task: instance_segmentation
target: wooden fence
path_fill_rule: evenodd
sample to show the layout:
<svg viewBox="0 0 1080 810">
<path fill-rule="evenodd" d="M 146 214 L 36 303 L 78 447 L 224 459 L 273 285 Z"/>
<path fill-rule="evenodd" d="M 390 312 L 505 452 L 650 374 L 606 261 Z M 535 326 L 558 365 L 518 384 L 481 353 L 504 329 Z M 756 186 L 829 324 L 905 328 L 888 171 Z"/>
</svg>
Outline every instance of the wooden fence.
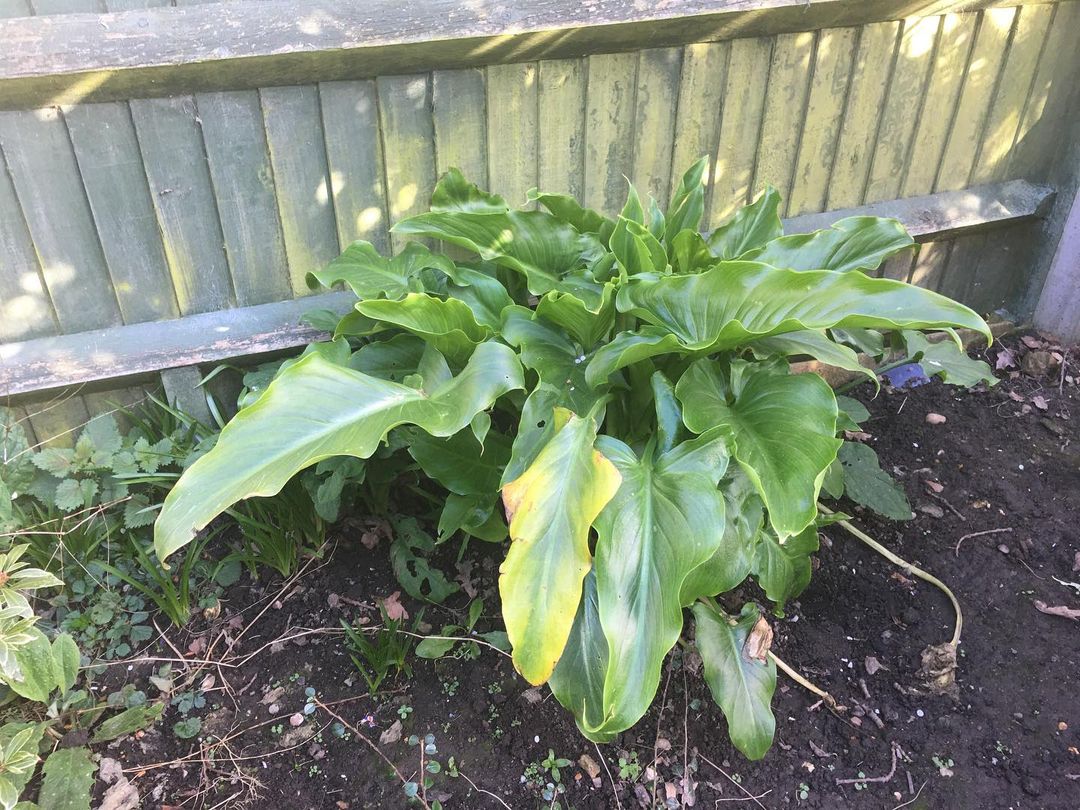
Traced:
<svg viewBox="0 0 1080 810">
<path fill-rule="evenodd" d="M 1039 221 L 932 240 L 885 266 L 883 273 L 940 290 L 986 312 L 1004 305 L 1023 315 L 1033 309 L 1077 183 L 1080 2 L 895 0 L 696 0 L 641 9 L 626 0 L 452 3 L 441 0 L 350 3 L 267 0 L 207 4 L 162 0 L 0 0 L 0 322 L 1 363 L 20 363 L 15 345 L 34 339 L 263 304 L 308 294 L 303 277 L 359 237 L 386 251 L 401 247 L 387 226 L 424 208 L 439 173 L 458 165 L 472 180 L 522 204 L 530 187 L 571 192 L 610 214 L 622 204 L 626 178 L 663 201 L 681 171 L 702 154 L 711 156 L 705 224 L 712 228 L 769 182 L 781 190 L 789 217 L 913 197 L 1020 180 L 1050 186 L 1064 199 Z M 67 393 L 30 419 L 39 439 L 51 438 L 114 400 L 137 397 L 141 389 Z"/>
</svg>

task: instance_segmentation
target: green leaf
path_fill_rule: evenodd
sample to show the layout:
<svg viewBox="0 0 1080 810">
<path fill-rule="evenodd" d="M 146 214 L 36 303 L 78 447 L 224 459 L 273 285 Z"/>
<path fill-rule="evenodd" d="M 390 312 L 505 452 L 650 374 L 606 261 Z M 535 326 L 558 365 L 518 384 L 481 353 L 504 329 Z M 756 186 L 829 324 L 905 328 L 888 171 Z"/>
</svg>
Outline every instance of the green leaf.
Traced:
<svg viewBox="0 0 1080 810">
<path fill-rule="evenodd" d="M 471 308 L 465 303 L 455 298 L 442 299 L 423 293 L 410 293 L 400 300 L 381 299 L 361 301 L 356 304 L 357 311 L 366 316 L 401 328 L 421 338 L 440 352 L 454 360 L 462 361 L 470 355 L 476 346 L 491 336 L 491 330 L 477 322 Z"/>
<path fill-rule="evenodd" d="M 451 281 L 446 286 L 447 295 L 463 302 L 471 309 L 477 323 L 497 331 L 501 323 L 501 313 L 507 307 L 513 305 L 513 300 L 501 282 L 492 274 L 465 267 L 458 267 Z"/>
<path fill-rule="evenodd" d="M 161 560 L 190 541 L 196 531 L 238 500 L 252 496 L 276 494 L 295 473 L 323 459 L 339 455 L 368 458 L 391 429 L 411 422 L 435 436 L 450 436 L 467 426 L 476 413 L 488 409 L 504 393 L 524 386 L 520 365 L 512 350 L 496 342 L 479 345 L 462 372 L 428 393 L 337 366 L 316 355 L 308 356 L 280 374 L 256 403 L 242 411 L 224 428 L 214 448 L 188 468 L 167 497 L 155 527 L 155 548 Z"/>
<path fill-rule="evenodd" d="M 562 328 L 585 348 L 590 348 L 600 340 L 611 328 L 614 322 L 615 309 L 614 304 L 614 285 L 610 283 L 604 285 L 599 310 L 595 312 L 589 309 L 581 299 L 571 293 L 551 292 L 543 296 L 538 303 L 535 312 L 537 317 Z"/>
<path fill-rule="evenodd" d="M 971 358 L 954 340 L 946 339 L 931 343 L 921 332 L 905 331 L 903 337 L 909 358 L 919 363 L 928 377 L 936 376 L 946 383 L 970 388 L 981 382 L 993 385 L 998 382 L 987 362 Z"/>
<path fill-rule="evenodd" d="M 431 637 L 424 637 L 417 645 L 414 651 L 417 657 L 428 659 L 439 659 L 446 655 L 458 642 L 450 639 Z M 442 627 L 439 636 L 451 636 L 460 634 L 461 628 L 456 625 L 447 625 Z"/>
<path fill-rule="evenodd" d="M 643 224 L 628 219 L 624 216 L 620 216 L 616 227 L 610 239 L 610 248 L 620 265 L 628 275 L 651 272 L 663 272 L 667 266 L 667 255 L 663 246 Z"/>
<path fill-rule="evenodd" d="M 535 188 L 528 191 L 528 199 L 538 202 L 557 218 L 569 224 L 581 233 L 590 233 L 596 235 L 605 245 L 615 228 L 615 222 L 596 211 L 582 206 L 577 200 L 568 195 L 539 192 Z"/>
<path fill-rule="evenodd" d="M 175 723 L 172 729 L 175 736 L 179 739 L 190 739 L 195 737 L 201 732 L 202 726 L 202 718 L 195 716 L 190 716 Z"/>
<path fill-rule="evenodd" d="M 81 659 L 79 650 L 73 638 L 66 633 L 61 633 L 52 642 L 51 649 L 56 685 L 62 693 L 68 692 L 74 685 L 78 675 Z"/>
<path fill-rule="evenodd" d="M 66 448 L 45 448 L 37 453 L 29 454 L 29 458 L 36 467 L 59 478 L 63 478 L 71 472 L 74 459 L 74 451 Z"/>
<path fill-rule="evenodd" d="M 510 211 L 502 213 L 453 212 L 425 213 L 400 221 L 392 229 L 396 234 L 435 238 L 463 247 L 476 253 L 486 260 L 522 273 L 532 294 L 539 295 L 558 289 L 569 291 L 580 288 L 582 296 L 589 290 L 590 295 L 584 299 L 589 306 L 594 306 L 601 294 L 601 285 L 594 282 L 563 283 L 563 279 L 574 271 L 582 270 L 605 251 L 595 236 L 581 233 L 545 211 Z"/>
<path fill-rule="evenodd" d="M 162 716 L 166 704 L 162 702 L 131 707 L 105 720 L 96 728 L 92 737 L 92 742 L 96 744 L 106 742 L 135 733 L 150 726 Z"/>
<path fill-rule="evenodd" d="M 782 615 L 787 600 L 797 597 L 809 584 L 812 572 L 810 555 L 818 549 L 817 525 L 813 524 L 781 544 L 770 531 L 762 531 L 759 536 L 753 568 L 754 575 L 770 600 L 774 602 L 777 615 Z"/>
<path fill-rule="evenodd" d="M 585 369 L 585 382 L 592 388 L 602 386 L 615 371 L 648 358 L 674 352 L 682 353 L 684 349 L 678 338 L 663 328 L 655 327 L 644 327 L 635 332 L 622 332 L 596 350 Z"/>
<path fill-rule="evenodd" d="M 876 452 L 868 446 L 857 442 L 845 442 L 840 449 L 838 457 L 843 469 L 844 492 L 851 500 L 893 520 L 910 520 L 913 516 L 911 507 L 902 488 L 889 474 L 882 470 Z"/>
<path fill-rule="evenodd" d="M 830 466 L 827 471 L 822 483 L 822 493 L 832 499 L 838 499 L 844 495 L 844 471 L 838 455 L 838 457 Z"/>
<path fill-rule="evenodd" d="M 414 518 L 398 518 L 391 521 L 394 531 L 394 539 L 390 548 L 390 556 L 393 570 L 398 581 L 409 595 L 417 599 L 438 603 L 459 590 L 458 586 L 447 579 L 444 574 L 430 563 L 427 558 L 435 549 L 435 542 L 419 525 Z"/>
<path fill-rule="evenodd" d="M 91 794 L 96 766 L 90 757 L 90 751 L 86 748 L 67 748 L 54 751 L 47 759 L 43 767 L 44 777 L 38 799 L 39 806 L 53 810 L 90 810 Z"/>
<path fill-rule="evenodd" d="M 27 631 L 32 640 L 17 647 L 14 654 L 15 660 L 21 673 L 21 680 L 7 680 L 8 686 L 17 694 L 32 701 L 47 704 L 51 695 L 61 681 L 56 672 L 52 647 L 46 636 L 36 628 L 31 628 Z"/>
<path fill-rule="evenodd" d="M 683 429 L 683 423 L 681 407 L 676 397 L 674 387 L 666 376 L 662 372 L 658 371 L 651 376 L 650 381 L 656 414 L 658 451 L 663 454 L 671 450 L 679 440 Z"/>
<path fill-rule="evenodd" d="M 433 268 L 452 276 L 455 264 L 444 255 L 433 253 L 421 243 L 409 242 L 400 254 L 392 258 L 383 257 L 369 242 L 359 240 L 348 246 L 343 253 L 322 270 L 307 274 L 308 287 L 316 290 L 319 286 L 330 287 L 342 281 L 361 299 L 391 298 L 397 299 L 418 288 L 413 279 L 424 269 Z"/>
<path fill-rule="evenodd" d="M 776 665 L 771 659 L 761 661 L 748 655 L 746 644 L 748 637 L 761 616 L 756 604 L 745 604 L 738 619 L 733 619 L 712 606 L 699 602 L 693 608 L 696 625 L 696 645 L 702 659 L 706 681 L 714 698 L 727 719 L 729 735 L 735 747 L 751 760 L 761 759 L 771 746 L 775 730 L 775 720 L 770 707 L 776 684 Z"/>
<path fill-rule="evenodd" d="M 597 429 L 595 421 L 560 409 L 556 414 L 555 433 L 525 472 L 502 488 L 512 544 L 500 569 L 499 587 L 506 630 L 511 643 L 515 667 L 532 684 L 541 684 L 549 678 L 567 641 L 581 597 L 582 582 L 591 565 L 588 536 L 593 521 L 619 488 L 620 476 L 614 465 L 593 447 Z"/>
<path fill-rule="evenodd" d="M 797 533 L 813 522 L 820 485 L 842 442 L 835 438 L 837 409 L 832 389 L 816 374 L 787 375 L 768 372 L 759 366 L 733 361 L 729 380 L 714 361 L 694 362 L 676 385 L 676 394 L 683 406 L 684 422 L 693 431 L 700 434 L 720 424 L 731 430 L 735 457 L 758 490 L 768 510 L 770 522 L 782 539 Z"/>
<path fill-rule="evenodd" d="M 549 682 L 552 692 L 561 705 L 572 712 L 581 733 L 594 742 L 610 742 L 619 732 L 604 730 L 605 713 L 603 703 L 604 685 L 608 667 L 608 644 L 600 622 L 595 569 L 591 569 L 583 581 L 582 596 L 567 643 Z"/>
<path fill-rule="evenodd" d="M 669 245 L 669 252 L 671 256 L 671 264 L 675 272 L 679 274 L 696 273 L 713 266 L 717 261 L 710 251 L 708 246 L 701 234 L 694 230 L 685 229 L 675 235 Z"/>
<path fill-rule="evenodd" d="M 702 183 L 705 171 L 709 164 L 709 158 L 706 156 L 701 158 L 684 173 L 674 193 L 666 213 L 665 241 L 670 251 L 674 236 L 684 230 L 697 231 L 704 211 L 704 187 Z"/>
<path fill-rule="evenodd" d="M 486 213 L 501 213 L 508 210 L 508 206 L 504 198 L 496 194 L 484 191 L 468 181 L 459 169 L 451 167 L 439 180 L 432 195 L 430 206 L 431 211 L 445 212 L 452 211 Z"/>
<path fill-rule="evenodd" d="M 683 583 L 679 601 L 687 607 L 700 597 L 711 597 L 734 589 L 750 574 L 764 517 L 763 505 L 749 477 L 737 467 L 731 467 L 719 485 L 725 501 L 725 518 L 724 536 L 720 546 L 712 556 L 689 573 Z"/>
<path fill-rule="evenodd" d="M 95 452 L 110 454 L 118 452 L 121 448 L 123 441 L 115 419 L 111 414 L 100 414 L 90 419 L 84 428 L 82 435 L 88 437 L 92 441 Z"/>
<path fill-rule="evenodd" d="M 863 274 L 779 269 L 754 262 L 724 262 L 705 272 L 693 275 L 632 279 L 617 292 L 617 310 L 631 313 L 647 322 L 668 329 L 690 351 L 718 351 L 734 348 L 756 339 L 800 330 L 839 327 L 866 327 L 886 329 L 964 326 L 989 336 L 989 328 L 974 311 L 936 293 L 889 279 L 868 277 Z"/>
<path fill-rule="evenodd" d="M 425 474 L 452 492 L 462 495 L 478 495 L 498 492 L 502 472 L 509 460 L 511 444 L 508 438 L 498 433 L 490 433 L 482 447 L 468 429 L 447 438 L 439 438 L 417 431 L 410 437 L 408 451 L 421 467 Z"/>
<path fill-rule="evenodd" d="M 778 212 L 781 199 L 777 190 L 769 185 L 752 204 L 741 208 L 709 236 L 707 243 L 710 254 L 720 260 L 730 260 L 739 258 L 749 251 L 759 248 L 780 237 L 784 231 Z"/>
<path fill-rule="evenodd" d="M 857 400 L 844 395 L 837 395 L 836 399 L 840 417 L 837 428 L 842 429 L 858 430 L 860 424 L 870 418 L 870 414 L 867 408 Z"/>
<path fill-rule="evenodd" d="M 617 492 L 597 518 L 596 571 L 599 616 L 608 645 L 608 662 L 603 695 L 603 727 L 592 731 L 624 731 L 638 721 L 649 707 L 659 683 L 663 659 L 681 635 L 683 620 L 680 592 L 687 575 L 718 552 L 724 538 L 725 500 L 716 486 L 727 468 L 728 456 L 722 432 L 713 431 L 682 443 L 655 460 L 650 450 L 640 459 L 624 442 L 605 436 L 598 441 L 598 448 L 615 466 L 622 480 Z"/>
<path fill-rule="evenodd" d="M 758 250 L 745 254 L 743 258 L 768 264 L 774 267 L 800 271 L 825 270 L 840 272 L 875 269 L 887 258 L 913 245 L 913 241 L 902 224 L 896 220 L 869 216 L 857 216 L 838 220 L 829 228 L 806 234 L 796 234 L 775 239 Z"/>
<path fill-rule="evenodd" d="M 426 345 L 422 339 L 410 334 L 401 334 L 388 339 L 369 343 L 357 350 L 350 358 L 349 366 L 355 370 L 370 376 L 401 383 L 407 376 L 417 373 Z"/>
<path fill-rule="evenodd" d="M 876 373 L 862 365 L 857 354 L 849 347 L 831 340 L 823 330 L 803 330 L 753 341 L 749 346 L 754 355 L 760 359 L 772 356 L 782 356 L 787 357 L 805 355 L 823 363 L 860 374 L 867 377 L 879 387 Z"/>
</svg>

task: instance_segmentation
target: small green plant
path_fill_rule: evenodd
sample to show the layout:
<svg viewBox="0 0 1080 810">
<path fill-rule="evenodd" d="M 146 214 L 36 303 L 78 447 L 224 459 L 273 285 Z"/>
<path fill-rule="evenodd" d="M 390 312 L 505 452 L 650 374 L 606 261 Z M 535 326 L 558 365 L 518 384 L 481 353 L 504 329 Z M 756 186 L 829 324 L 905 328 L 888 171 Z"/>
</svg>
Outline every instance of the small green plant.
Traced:
<svg viewBox="0 0 1080 810">
<path fill-rule="evenodd" d="M 402 705 L 397 708 L 397 713 L 401 720 L 407 720 L 413 712 L 413 708 L 408 705 Z"/>
<path fill-rule="evenodd" d="M 555 756 L 553 749 L 549 749 L 547 757 L 541 762 L 541 766 L 551 777 L 556 784 L 560 784 L 562 781 L 561 769 L 571 766 L 571 760 L 564 758 Z"/>
<path fill-rule="evenodd" d="M 396 674 L 402 673 L 411 678 L 412 670 L 408 657 L 413 645 L 412 638 L 403 632 L 404 619 L 390 619 L 384 606 L 380 605 L 382 626 L 373 631 L 373 639 L 359 626 L 354 626 L 343 620 L 341 624 L 345 634 L 345 644 L 350 653 L 350 658 L 368 685 L 369 693 L 374 695 L 392 668 Z M 420 622 L 420 614 L 415 621 Z"/>
<path fill-rule="evenodd" d="M 513 540 L 500 567 L 501 610 L 515 667 L 533 685 L 547 683 L 589 740 L 609 742 L 644 716 L 658 689 L 663 661 L 683 633 L 684 608 L 692 606 L 697 647 L 711 692 L 726 716 L 733 743 L 751 759 L 765 756 L 776 729 L 770 706 L 777 672 L 772 658 L 739 654 L 761 614 L 753 603 L 732 616 L 713 599 L 753 576 L 778 612 L 809 583 L 824 478 L 856 491 L 870 460 L 864 451 L 845 447 L 846 405 L 816 373 L 791 373 L 791 359 L 812 358 L 877 380 L 859 361 L 858 350 L 878 356 L 897 345 L 955 382 L 976 376 L 955 344 L 922 341 L 921 330 L 963 327 L 991 336 L 977 313 L 930 290 L 867 274 L 914 242 L 896 220 L 852 216 L 809 235 L 783 235 L 777 190 L 768 188 L 711 233 L 702 235 L 707 158 L 684 174 L 666 210 L 631 187 L 620 215 L 612 219 L 564 195 L 531 191 L 528 211 L 474 186 L 453 168 L 439 180 L 428 211 L 395 224 L 397 235 L 450 244 L 473 255 L 463 261 L 411 241 L 392 259 L 359 241 L 309 280 L 313 287 L 343 283 L 358 296 L 354 309 L 333 325 L 334 340 L 309 346 L 302 357 L 283 365 L 258 397 L 224 428 L 215 447 L 190 466 L 166 500 L 155 527 L 155 546 L 162 559 L 188 544 L 198 530 L 242 499 L 276 493 L 303 472 L 334 456 L 379 460 L 409 459 L 444 493 L 438 533 Z"/>
<path fill-rule="evenodd" d="M 805 783 L 799 783 L 796 793 L 797 799 L 801 802 L 808 800 L 811 790 L 809 785 Z"/>
<path fill-rule="evenodd" d="M 636 751 L 621 752 L 618 761 L 618 766 L 620 779 L 636 782 L 640 778 L 641 770 Z"/>
</svg>

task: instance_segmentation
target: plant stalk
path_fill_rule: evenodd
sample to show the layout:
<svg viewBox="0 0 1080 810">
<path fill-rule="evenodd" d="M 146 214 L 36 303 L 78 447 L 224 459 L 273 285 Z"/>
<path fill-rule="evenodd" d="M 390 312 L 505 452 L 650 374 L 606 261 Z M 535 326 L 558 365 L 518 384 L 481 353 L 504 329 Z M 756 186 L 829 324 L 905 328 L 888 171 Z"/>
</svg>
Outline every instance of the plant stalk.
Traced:
<svg viewBox="0 0 1080 810">
<path fill-rule="evenodd" d="M 954 648 L 959 646 L 963 622 L 963 614 L 959 603 L 952 590 L 939 579 L 895 554 L 884 546 L 846 520 L 841 520 L 836 523 L 890 561 L 908 573 L 927 582 L 941 590 L 949 599 L 955 612 L 956 617 L 953 636 L 950 642 Z M 818 510 L 827 515 L 834 515 L 833 511 L 819 503 Z"/>
<path fill-rule="evenodd" d="M 786 675 L 797 683 L 822 699 L 831 708 L 835 710 L 839 709 L 837 702 L 829 693 L 812 683 L 770 650 L 768 655 L 778 668 L 783 671 Z"/>
</svg>

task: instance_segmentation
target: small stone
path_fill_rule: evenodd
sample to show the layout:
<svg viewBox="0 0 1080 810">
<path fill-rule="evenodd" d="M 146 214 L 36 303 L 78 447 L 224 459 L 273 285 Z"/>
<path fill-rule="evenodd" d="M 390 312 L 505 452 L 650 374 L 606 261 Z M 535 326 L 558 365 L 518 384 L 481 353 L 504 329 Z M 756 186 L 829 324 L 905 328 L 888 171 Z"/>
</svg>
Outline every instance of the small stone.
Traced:
<svg viewBox="0 0 1080 810">
<path fill-rule="evenodd" d="M 290 725 L 294 727 L 298 727 L 303 724 L 304 720 L 304 716 L 299 713 L 294 713 L 289 719 Z"/>
<path fill-rule="evenodd" d="M 1063 721 L 1057 723 L 1057 730 L 1063 732 L 1068 730 L 1068 724 Z"/>
<path fill-rule="evenodd" d="M 934 412 L 931 412 L 926 415 L 925 420 L 926 423 L 932 425 L 939 425 L 943 424 L 947 421 L 945 416 Z"/>
<path fill-rule="evenodd" d="M 1010 549 L 1008 545 L 1004 544 L 999 544 L 997 548 L 1003 554 L 1007 555 L 1010 553 Z"/>
<path fill-rule="evenodd" d="M 271 703 L 268 707 L 268 711 L 271 715 L 275 715 L 279 712 L 281 707 L 278 703 Z"/>
<path fill-rule="evenodd" d="M 944 510 L 935 504 L 922 504 L 917 507 L 917 510 L 922 513 L 930 516 L 936 519 L 940 519 L 944 517 Z"/>
</svg>

